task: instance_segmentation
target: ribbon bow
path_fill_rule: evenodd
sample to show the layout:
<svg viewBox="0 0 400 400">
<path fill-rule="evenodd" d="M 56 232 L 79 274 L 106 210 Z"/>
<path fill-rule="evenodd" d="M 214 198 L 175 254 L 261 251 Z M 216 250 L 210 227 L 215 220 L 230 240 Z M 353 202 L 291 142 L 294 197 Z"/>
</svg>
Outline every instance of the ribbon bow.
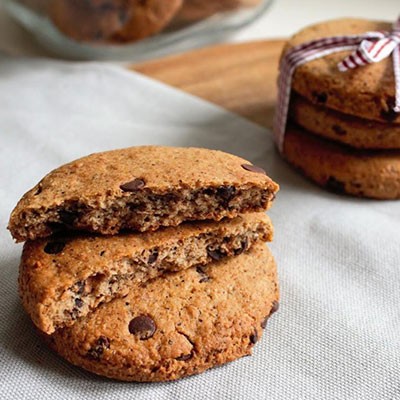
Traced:
<svg viewBox="0 0 400 400">
<path fill-rule="evenodd" d="M 321 58 L 327 55 L 343 51 L 354 51 L 338 64 L 338 69 L 342 72 L 372 63 L 380 61 L 392 55 L 395 84 L 395 107 L 392 109 L 396 112 L 400 112 L 400 17 L 393 25 L 392 31 L 388 32 L 383 32 L 373 31 L 358 35 L 337 36 L 324 38 L 310 41 L 294 47 L 285 54 L 280 63 L 280 73 L 278 81 L 278 92 L 277 109 L 274 122 L 274 136 L 279 150 L 282 152 L 286 127 L 293 73 L 297 67 L 310 61 Z"/>
</svg>

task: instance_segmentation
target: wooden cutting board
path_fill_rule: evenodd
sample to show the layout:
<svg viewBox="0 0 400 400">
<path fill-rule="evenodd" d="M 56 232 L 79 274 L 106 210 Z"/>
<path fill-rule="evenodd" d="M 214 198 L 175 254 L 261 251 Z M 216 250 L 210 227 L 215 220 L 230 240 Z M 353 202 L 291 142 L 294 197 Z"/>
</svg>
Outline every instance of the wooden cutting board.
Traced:
<svg viewBox="0 0 400 400">
<path fill-rule="evenodd" d="M 280 40 L 261 41 L 238 44 L 229 44 L 219 45 L 161 59 L 134 65 L 130 68 L 136 71 L 192 94 L 223 107 L 261 125 L 270 127 L 272 123 L 273 110 L 275 105 L 277 71 L 279 57 L 284 41 Z"/>
</svg>

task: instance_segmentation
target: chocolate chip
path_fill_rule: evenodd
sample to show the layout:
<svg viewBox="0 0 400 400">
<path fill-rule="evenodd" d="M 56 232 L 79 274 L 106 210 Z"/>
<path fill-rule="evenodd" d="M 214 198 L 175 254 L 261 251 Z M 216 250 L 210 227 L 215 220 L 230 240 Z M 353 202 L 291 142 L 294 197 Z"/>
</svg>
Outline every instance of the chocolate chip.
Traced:
<svg viewBox="0 0 400 400">
<path fill-rule="evenodd" d="M 78 218 L 78 213 L 76 212 L 65 210 L 60 210 L 58 213 L 60 220 L 66 225 L 73 225 L 74 221 Z"/>
<path fill-rule="evenodd" d="M 250 343 L 253 344 L 255 344 L 258 340 L 258 334 L 257 330 L 254 330 L 254 333 L 250 335 L 249 340 L 250 338 Z"/>
<path fill-rule="evenodd" d="M 359 182 L 353 181 L 352 180 L 351 185 L 356 188 L 361 188 L 362 186 L 363 185 Z"/>
<path fill-rule="evenodd" d="M 70 316 L 73 321 L 77 319 L 80 313 L 80 312 L 78 308 L 75 307 L 71 310 L 70 315 Z"/>
<path fill-rule="evenodd" d="M 193 356 L 193 354 L 192 353 L 188 354 L 182 355 L 176 358 L 177 361 L 186 361 L 192 358 Z"/>
<path fill-rule="evenodd" d="M 195 271 L 201 275 L 199 282 L 200 283 L 206 282 L 210 280 L 210 277 L 206 274 L 204 270 L 201 266 L 197 266 Z"/>
<path fill-rule="evenodd" d="M 39 184 L 35 193 L 34 194 L 35 196 L 40 194 L 42 191 L 42 186 Z"/>
<path fill-rule="evenodd" d="M 278 311 L 279 307 L 279 302 L 277 301 L 273 301 L 272 306 L 270 312 L 270 316 L 274 313 Z"/>
<path fill-rule="evenodd" d="M 243 164 L 240 166 L 246 170 L 252 172 L 261 173 L 266 175 L 266 171 L 260 167 L 254 165 L 248 164 Z"/>
<path fill-rule="evenodd" d="M 124 191 L 129 192 L 135 191 L 144 188 L 145 184 L 144 180 L 137 178 L 131 181 L 120 185 L 120 189 Z"/>
<path fill-rule="evenodd" d="M 247 250 L 248 246 L 248 238 L 244 238 L 241 242 L 241 247 L 237 249 L 234 250 L 234 254 L 236 255 L 240 255 L 241 254 L 245 251 Z"/>
<path fill-rule="evenodd" d="M 268 320 L 271 316 L 273 314 L 277 311 L 278 311 L 279 307 L 279 302 L 277 301 L 273 301 L 270 311 L 269 315 L 265 317 L 265 318 L 261 323 L 262 330 L 263 329 L 265 329 Z"/>
<path fill-rule="evenodd" d="M 93 347 L 95 348 L 90 348 L 86 354 L 87 359 L 88 358 L 96 361 L 100 359 L 102 354 L 103 354 L 104 350 L 102 347 Z"/>
<path fill-rule="evenodd" d="M 215 191 L 213 188 L 206 188 L 208 189 L 204 189 L 203 192 L 205 194 L 210 196 L 214 195 Z"/>
<path fill-rule="evenodd" d="M 331 191 L 335 193 L 341 194 L 346 192 L 345 189 L 345 184 L 334 177 L 332 176 L 330 176 L 327 181 L 325 185 L 326 188 Z"/>
<path fill-rule="evenodd" d="M 217 190 L 217 195 L 228 201 L 232 199 L 234 196 L 236 192 L 236 188 L 233 186 L 220 186 Z"/>
<path fill-rule="evenodd" d="M 269 314 L 261 323 L 261 325 L 260 323 L 262 329 L 265 329 L 270 316 Z"/>
<path fill-rule="evenodd" d="M 97 339 L 97 344 L 102 346 L 106 348 L 109 348 L 110 346 L 110 341 L 107 337 L 103 336 L 100 336 L 98 340 Z"/>
<path fill-rule="evenodd" d="M 389 122 L 393 122 L 397 118 L 398 114 L 392 109 L 391 109 L 387 111 L 383 110 L 381 112 L 381 117 L 387 121 Z"/>
<path fill-rule="evenodd" d="M 141 315 L 134 318 L 130 321 L 128 328 L 130 333 L 134 335 L 138 335 L 141 340 L 146 340 L 151 338 L 154 334 L 156 330 L 156 326 L 154 320 L 150 317 L 146 315 Z"/>
<path fill-rule="evenodd" d="M 103 250 L 100 252 L 100 256 L 104 256 L 105 252 L 105 250 Z"/>
<path fill-rule="evenodd" d="M 237 255 L 235 256 L 242 254 L 244 250 L 243 247 L 241 247 L 239 248 L 234 250 L 234 255 Z"/>
<path fill-rule="evenodd" d="M 62 231 L 64 228 L 65 230 L 65 225 L 60 222 L 48 222 L 47 225 L 52 232 L 52 233 L 56 233 Z"/>
<path fill-rule="evenodd" d="M 328 98 L 327 94 L 323 92 L 319 92 L 313 91 L 312 94 L 316 102 L 323 104 L 326 103 L 326 102 Z"/>
<path fill-rule="evenodd" d="M 75 305 L 79 308 L 81 308 L 84 304 L 84 303 L 80 298 L 76 298 L 75 301 Z"/>
<path fill-rule="evenodd" d="M 212 258 L 213 260 L 218 261 L 225 257 L 227 255 L 220 250 L 218 249 L 212 249 L 209 245 L 207 248 L 207 252 L 208 256 Z"/>
<path fill-rule="evenodd" d="M 66 244 L 64 243 L 66 242 L 55 241 L 53 242 L 48 242 L 44 248 L 44 252 L 48 254 L 57 254 L 61 252 L 64 248 Z"/>
<path fill-rule="evenodd" d="M 386 100 L 385 104 L 385 108 L 381 110 L 380 114 L 382 118 L 389 122 L 392 122 L 400 115 L 394 111 L 395 105 L 395 99 L 394 97 L 390 97 Z"/>
<path fill-rule="evenodd" d="M 101 357 L 104 352 L 105 349 L 109 349 L 110 347 L 110 341 L 107 337 L 103 336 L 100 336 L 96 342 L 94 346 L 92 346 L 86 354 L 87 357 L 93 360 L 94 360 L 98 361 Z"/>
<path fill-rule="evenodd" d="M 84 292 L 85 286 L 85 282 L 83 281 L 79 281 L 75 284 L 75 288 L 72 290 L 77 294 L 82 294 Z"/>
<path fill-rule="evenodd" d="M 147 263 L 150 265 L 155 263 L 158 257 L 158 250 L 156 249 L 155 248 L 149 256 Z"/>
<path fill-rule="evenodd" d="M 339 125 L 334 124 L 333 126 L 332 124 L 332 129 L 337 135 L 341 136 L 345 136 L 347 133 L 347 132 L 344 128 Z"/>
</svg>

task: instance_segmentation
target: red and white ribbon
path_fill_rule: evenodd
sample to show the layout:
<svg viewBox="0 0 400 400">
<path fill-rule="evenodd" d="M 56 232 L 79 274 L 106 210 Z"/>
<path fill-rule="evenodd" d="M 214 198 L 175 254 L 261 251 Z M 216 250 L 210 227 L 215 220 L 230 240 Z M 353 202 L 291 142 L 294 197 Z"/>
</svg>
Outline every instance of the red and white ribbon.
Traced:
<svg viewBox="0 0 400 400">
<path fill-rule="evenodd" d="M 277 108 L 274 121 L 274 136 L 279 150 L 282 152 L 287 121 L 293 73 L 297 67 L 313 60 L 318 59 L 337 52 L 346 51 L 351 51 L 353 52 L 338 64 L 338 69 L 342 72 L 375 62 L 378 62 L 392 55 L 395 84 L 395 106 L 393 110 L 400 113 L 400 17 L 393 25 L 392 31 L 388 32 L 373 31 L 358 35 L 337 36 L 324 38 L 311 41 L 296 46 L 289 50 L 281 60 L 280 65 L 280 73 L 278 81 L 278 91 Z"/>
</svg>

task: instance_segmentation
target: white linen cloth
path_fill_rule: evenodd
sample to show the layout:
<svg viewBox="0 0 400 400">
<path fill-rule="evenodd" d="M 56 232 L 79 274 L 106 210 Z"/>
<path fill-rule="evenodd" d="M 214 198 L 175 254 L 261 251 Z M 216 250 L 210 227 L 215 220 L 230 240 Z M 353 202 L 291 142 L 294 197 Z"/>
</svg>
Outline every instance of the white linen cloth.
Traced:
<svg viewBox="0 0 400 400">
<path fill-rule="evenodd" d="M 0 61 L 0 266 L 0 399 L 60 399 L 163 399 L 297 399 L 400 399 L 400 202 L 382 202 L 339 196 L 325 192 L 304 179 L 281 160 L 275 150 L 269 132 L 219 108 L 144 77 L 114 66 L 21 60 L 2 57 Z M 270 213 L 276 228 L 276 237 L 271 247 L 278 262 L 281 286 L 281 308 L 268 323 L 263 339 L 255 346 L 254 355 L 196 376 L 170 383 L 156 384 L 121 383 L 97 377 L 69 364 L 51 352 L 36 335 L 22 309 L 17 294 L 17 271 L 22 246 L 14 244 L 6 228 L 9 214 L 21 195 L 50 170 L 68 161 L 92 152 L 141 144 L 189 145 L 220 149 L 240 155 L 265 168 L 282 187 Z"/>
</svg>

